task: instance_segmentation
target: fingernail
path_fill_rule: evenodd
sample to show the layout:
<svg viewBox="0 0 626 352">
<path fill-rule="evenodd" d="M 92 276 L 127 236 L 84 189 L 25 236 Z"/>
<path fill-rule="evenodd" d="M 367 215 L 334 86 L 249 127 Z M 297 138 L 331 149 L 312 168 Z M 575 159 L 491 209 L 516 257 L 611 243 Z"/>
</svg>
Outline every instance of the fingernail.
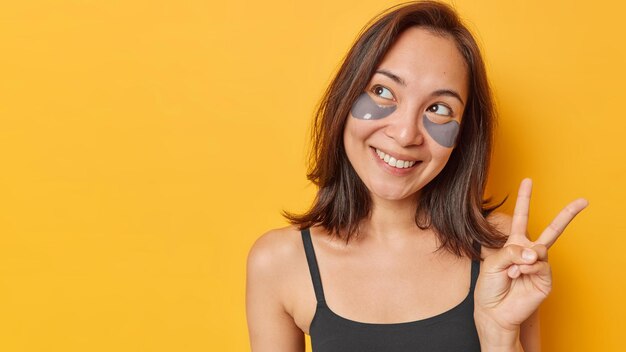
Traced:
<svg viewBox="0 0 626 352">
<path fill-rule="evenodd" d="M 522 253 L 522 258 L 525 260 L 529 261 L 535 259 L 535 257 L 536 253 L 533 251 L 529 249 L 524 249 Z"/>
</svg>

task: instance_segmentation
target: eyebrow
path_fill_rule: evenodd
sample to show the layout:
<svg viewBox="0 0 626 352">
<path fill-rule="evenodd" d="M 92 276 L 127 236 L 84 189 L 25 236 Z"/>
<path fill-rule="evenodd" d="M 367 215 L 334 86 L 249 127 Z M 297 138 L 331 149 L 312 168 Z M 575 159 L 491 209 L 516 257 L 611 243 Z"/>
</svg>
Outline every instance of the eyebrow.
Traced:
<svg viewBox="0 0 626 352">
<path fill-rule="evenodd" d="M 453 97 L 457 99 L 461 102 L 461 104 L 465 105 L 460 95 L 456 91 L 448 89 L 440 89 L 442 90 L 437 90 L 432 93 L 431 96 L 435 97 L 442 96 L 446 96 Z"/>
<path fill-rule="evenodd" d="M 386 76 L 393 80 L 395 82 L 401 85 L 406 87 L 406 83 L 403 79 L 396 75 L 386 70 L 380 69 L 375 72 L 376 73 L 381 74 Z"/>
<path fill-rule="evenodd" d="M 461 104 L 465 105 L 459 93 L 453 90 L 449 89 L 441 89 L 434 91 L 431 95 L 432 97 L 447 96 L 455 98 L 459 100 Z M 391 79 L 395 82 L 405 87 L 407 85 L 405 81 L 400 77 L 394 74 L 389 71 L 382 69 L 378 69 L 375 73 L 384 75 Z"/>
</svg>

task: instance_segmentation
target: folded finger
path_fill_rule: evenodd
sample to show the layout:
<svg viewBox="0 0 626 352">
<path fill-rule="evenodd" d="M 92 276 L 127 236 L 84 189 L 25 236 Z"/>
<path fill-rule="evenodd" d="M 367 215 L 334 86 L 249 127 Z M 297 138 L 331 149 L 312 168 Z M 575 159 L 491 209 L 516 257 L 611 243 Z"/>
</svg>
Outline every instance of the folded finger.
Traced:
<svg viewBox="0 0 626 352">
<path fill-rule="evenodd" d="M 518 265 L 518 269 L 521 274 L 530 275 L 536 275 L 545 276 L 550 275 L 551 271 L 549 263 L 545 261 L 538 261 L 533 264 L 528 264 Z"/>
<path fill-rule="evenodd" d="M 519 265 L 511 265 L 507 270 L 507 274 L 511 279 L 515 279 L 521 275 L 521 273 L 519 269 Z"/>
</svg>

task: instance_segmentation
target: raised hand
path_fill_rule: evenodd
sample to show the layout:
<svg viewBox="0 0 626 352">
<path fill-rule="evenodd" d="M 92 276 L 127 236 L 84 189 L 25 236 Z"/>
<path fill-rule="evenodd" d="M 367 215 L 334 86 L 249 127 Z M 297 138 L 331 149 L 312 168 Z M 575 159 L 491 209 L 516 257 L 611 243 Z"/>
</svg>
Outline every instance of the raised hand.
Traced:
<svg viewBox="0 0 626 352">
<path fill-rule="evenodd" d="M 539 306 L 552 289 L 552 279 L 550 266 L 548 262 L 548 249 L 554 244 L 573 218 L 588 205 L 587 200 L 580 198 L 570 203 L 557 215 L 551 223 L 542 233 L 536 241 L 531 241 L 527 235 L 527 227 L 532 184 L 531 179 L 524 179 L 520 186 L 508 239 L 503 247 L 485 258 L 482 264 L 475 291 L 475 316 L 501 328 L 505 331 L 515 331 Z"/>
</svg>

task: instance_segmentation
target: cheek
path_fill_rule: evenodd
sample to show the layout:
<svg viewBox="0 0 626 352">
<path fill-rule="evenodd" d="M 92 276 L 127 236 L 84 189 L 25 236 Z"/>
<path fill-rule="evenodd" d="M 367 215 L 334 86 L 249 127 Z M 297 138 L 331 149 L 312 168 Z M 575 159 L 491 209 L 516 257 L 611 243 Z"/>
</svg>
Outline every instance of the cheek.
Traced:
<svg viewBox="0 0 626 352">
<path fill-rule="evenodd" d="M 349 161 L 356 170 L 360 170 L 361 161 L 367 159 L 370 152 L 368 140 L 376 130 L 376 124 L 371 121 L 366 121 L 350 118 L 348 120 L 344 129 L 343 138 L 344 149 Z"/>
<path fill-rule="evenodd" d="M 431 165 L 433 166 L 434 170 L 437 174 L 443 170 L 447 164 L 451 156 L 454 149 L 452 148 L 448 148 L 441 146 L 437 145 L 430 148 L 431 153 Z"/>
<path fill-rule="evenodd" d="M 396 110 L 396 105 L 388 106 L 380 106 L 376 104 L 370 96 L 366 93 L 362 93 L 355 102 L 352 107 L 351 111 L 351 115 L 353 118 L 367 120 L 374 120 L 381 119 L 388 116 Z"/>
<path fill-rule="evenodd" d="M 423 115 L 423 124 L 424 128 L 433 140 L 442 146 L 448 148 L 452 148 L 455 144 L 460 128 L 459 122 L 453 120 L 442 124 L 438 124 L 433 122 L 425 115 Z"/>
<path fill-rule="evenodd" d="M 452 154 L 453 148 L 448 148 L 440 147 L 433 151 L 433 159 L 439 160 L 438 161 L 443 164 L 446 164 Z"/>
<path fill-rule="evenodd" d="M 361 142 L 365 142 L 375 131 L 377 127 L 377 124 L 373 122 L 365 121 L 351 118 L 347 120 L 345 127 L 343 136 L 345 144 L 355 144 Z"/>
</svg>

